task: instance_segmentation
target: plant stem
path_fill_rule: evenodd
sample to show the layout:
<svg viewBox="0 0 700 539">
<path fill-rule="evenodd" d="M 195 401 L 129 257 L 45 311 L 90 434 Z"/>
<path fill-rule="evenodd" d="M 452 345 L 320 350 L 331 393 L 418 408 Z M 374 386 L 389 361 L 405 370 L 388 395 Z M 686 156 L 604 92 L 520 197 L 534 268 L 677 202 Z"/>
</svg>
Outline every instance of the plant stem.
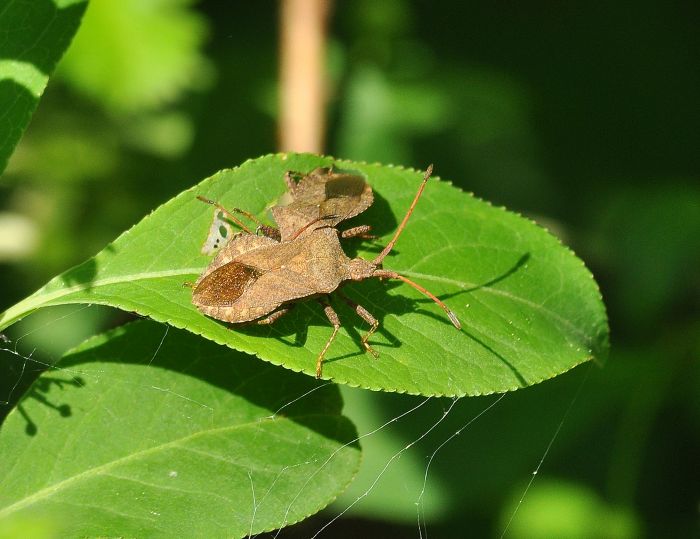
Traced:
<svg viewBox="0 0 700 539">
<path fill-rule="evenodd" d="M 326 23 L 329 4 L 328 0 L 281 0 L 280 79 L 279 146 L 282 151 L 310 152 L 322 153 L 325 123 L 325 45 Z"/>
</svg>

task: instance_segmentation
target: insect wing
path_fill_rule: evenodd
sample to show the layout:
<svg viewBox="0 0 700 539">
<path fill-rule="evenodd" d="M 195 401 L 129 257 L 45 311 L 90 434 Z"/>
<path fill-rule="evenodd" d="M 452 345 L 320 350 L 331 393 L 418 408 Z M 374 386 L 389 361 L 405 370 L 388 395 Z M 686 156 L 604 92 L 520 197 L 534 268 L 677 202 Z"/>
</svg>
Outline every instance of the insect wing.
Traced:
<svg viewBox="0 0 700 539">
<path fill-rule="evenodd" d="M 332 172 L 327 168 L 318 168 L 303 176 L 297 184 L 293 194 L 295 201 L 311 204 L 317 204 L 322 201 L 325 196 L 325 185 L 332 176 Z"/>
<path fill-rule="evenodd" d="M 193 303 L 199 307 L 230 307 L 237 301 L 247 288 L 253 284 L 263 273 L 257 268 L 237 262 L 231 262 L 217 268 L 203 277 L 197 285 L 193 293 Z"/>
<path fill-rule="evenodd" d="M 288 240 L 307 225 L 315 221 L 319 221 L 318 225 L 311 227 L 309 231 L 320 226 L 335 226 L 341 221 L 353 217 L 366 210 L 373 202 L 372 190 L 363 177 L 355 174 L 336 173 L 327 168 L 318 168 L 303 176 L 301 180 L 290 189 L 290 195 L 293 200 L 284 204 L 280 203 L 271 210 L 274 219 L 278 224 L 282 240 Z M 289 172 L 286 177 L 291 178 Z"/>
<path fill-rule="evenodd" d="M 207 275 L 223 265 L 231 263 L 238 257 L 243 254 L 265 247 L 277 244 L 276 240 L 263 236 L 259 236 L 243 233 L 239 233 L 234 235 L 218 253 L 198 281 L 197 284 Z"/>
<path fill-rule="evenodd" d="M 201 250 L 202 254 L 210 256 L 215 254 L 220 251 L 223 246 L 228 242 L 233 235 L 233 230 L 232 226 L 225 218 L 224 214 L 218 208 L 214 208 L 213 220 L 206 239 L 202 246 Z"/>
<path fill-rule="evenodd" d="M 367 185 L 363 178 L 357 175 L 343 174 L 337 174 L 332 176 L 325 184 L 325 198 L 353 197 L 357 198 L 361 197 Z"/>
<path fill-rule="evenodd" d="M 357 175 L 343 174 L 335 174 L 325 184 L 325 189 L 324 200 L 321 202 L 319 212 L 321 217 L 328 216 L 338 216 L 339 220 L 347 219 L 355 216 L 369 208 L 373 201 L 373 193 L 371 188 L 365 181 L 363 177 Z"/>
</svg>

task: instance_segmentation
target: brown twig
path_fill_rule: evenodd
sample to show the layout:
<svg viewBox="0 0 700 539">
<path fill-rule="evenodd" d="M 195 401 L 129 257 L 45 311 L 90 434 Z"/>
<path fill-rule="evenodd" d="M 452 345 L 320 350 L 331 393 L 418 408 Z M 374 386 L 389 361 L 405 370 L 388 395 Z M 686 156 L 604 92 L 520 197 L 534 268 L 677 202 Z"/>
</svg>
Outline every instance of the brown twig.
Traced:
<svg viewBox="0 0 700 539">
<path fill-rule="evenodd" d="M 281 151 L 322 152 L 325 123 L 325 55 L 326 23 L 329 5 L 329 0 L 281 0 L 280 81 L 279 146 Z"/>
</svg>

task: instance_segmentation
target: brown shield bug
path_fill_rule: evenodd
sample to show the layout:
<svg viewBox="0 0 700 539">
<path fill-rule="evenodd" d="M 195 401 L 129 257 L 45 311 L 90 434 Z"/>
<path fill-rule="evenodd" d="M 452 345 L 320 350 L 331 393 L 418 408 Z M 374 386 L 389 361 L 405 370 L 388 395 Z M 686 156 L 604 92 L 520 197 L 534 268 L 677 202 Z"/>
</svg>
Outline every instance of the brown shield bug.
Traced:
<svg viewBox="0 0 700 539">
<path fill-rule="evenodd" d="M 284 175 L 288 189 L 287 198 L 290 202 L 283 201 L 270 211 L 279 227 L 281 240 L 286 241 L 292 239 L 301 233 L 324 226 L 336 226 L 342 221 L 353 217 L 365 211 L 373 202 L 373 192 L 362 176 L 343 172 L 336 172 L 331 168 L 317 168 L 305 175 L 289 171 Z M 354 235 L 363 235 L 369 230 L 369 226 L 357 227 Z M 295 177 L 300 177 L 298 183 Z"/>
<path fill-rule="evenodd" d="M 193 286 L 192 303 L 204 314 L 222 321 L 237 323 L 254 322 L 260 324 L 270 324 L 286 313 L 295 302 L 316 297 L 323 306 L 326 315 L 333 327 L 333 332 L 317 357 L 316 376 L 321 378 L 324 355 L 335 338 L 341 325 L 338 316 L 326 299 L 328 295 L 336 291 L 345 281 L 359 281 L 370 278 L 384 278 L 399 279 L 426 295 L 442 308 L 456 328 L 462 329 L 456 315 L 439 299 L 423 287 L 398 273 L 381 267 L 382 261 L 392 249 L 414 209 L 432 172 L 430 165 L 415 197 L 392 239 L 372 262 L 361 258 L 351 259 L 344 254 L 339 239 L 340 233 L 330 226 L 313 228 L 302 234 L 293 233 L 290 241 L 277 242 L 274 238 L 243 233 L 236 236 L 223 248 Z M 370 330 L 360 339 L 366 351 L 378 357 L 367 341 L 380 324 L 366 309 L 337 292 L 340 297 L 353 308 L 358 315 L 371 325 Z"/>
<path fill-rule="evenodd" d="M 288 190 L 281 199 L 281 203 L 272 208 L 271 212 L 279 228 L 275 228 L 265 224 L 249 212 L 238 208 L 228 210 L 216 202 L 201 196 L 196 197 L 201 201 L 215 206 L 214 217 L 206 240 L 202 247 L 202 254 L 212 255 L 219 251 L 233 236 L 232 222 L 246 232 L 253 232 L 233 214 L 244 215 L 258 226 L 256 230 L 267 236 L 280 241 L 288 241 L 303 233 L 322 226 L 335 226 L 344 220 L 351 218 L 366 210 L 373 202 L 373 192 L 362 176 L 319 167 L 306 174 L 288 171 L 284 177 Z M 371 228 L 365 224 L 341 232 L 343 238 L 354 237 L 374 238 L 368 234 Z"/>
</svg>

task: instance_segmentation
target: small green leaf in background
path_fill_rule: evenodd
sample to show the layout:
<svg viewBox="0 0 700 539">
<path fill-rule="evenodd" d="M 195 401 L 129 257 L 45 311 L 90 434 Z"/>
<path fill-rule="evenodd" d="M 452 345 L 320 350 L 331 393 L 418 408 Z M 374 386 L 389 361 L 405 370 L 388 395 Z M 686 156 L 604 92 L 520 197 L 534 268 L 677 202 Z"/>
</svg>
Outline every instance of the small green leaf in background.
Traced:
<svg viewBox="0 0 700 539">
<path fill-rule="evenodd" d="M 592 490 L 577 484 L 556 480 L 546 479 L 532 485 L 523 503 L 521 499 L 526 485 L 520 485 L 514 491 L 510 502 L 503 511 L 497 535 L 507 528 L 506 538 L 515 539 L 545 539 L 553 537 L 565 537 L 571 539 L 585 539 L 593 537 L 612 539 L 630 539 L 644 535 L 632 512 L 625 508 L 609 505 Z"/>
<path fill-rule="evenodd" d="M 57 369 L 44 373 L 4 423 L 0 438 L 0 478 L 0 535 L 27 522 L 42 522 L 58 536 L 191 537 L 239 537 L 292 524 L 320 510 L 344 490 L 359 468 L 360 453 L 353 424 L 339 413 L 343 404 L 336 386 L 282 370 L 183 331 L 141 320 L 93 338 L 65 356 Z"/>
<path fill-rule="evenodd" d="M 0 174 L 4 169 L 10 155 L 27 125 L 47 84 L 50 75 L 69 44 L 79 25 L 88 0 L 6 0 L 0 7 Z"/>
<path fill-rule="evenodd" d="M 362 350 L 359 337 L 369 328 L 346 306 L 337 304 L 343 328 L 327 354 L 323 375 L 337 382 L 365 388 L 430 395 L 464 396 L 508 391 L 542 382 L 593 358 L 605 359 L 608 343 L 607 320 L 597 285 L 583 264 L 550 233 L 522 217 L 493 206 L 440 181 L 432 179 L 396 247 L 383 265 L 410 277 L 443 299 L 462 321 L 463 330 L 457 331 L 435 304 L 405 284 L 372 280 L 346 285 L 346 293 L 380 319 L 380 329 L 370 341 L 381 356 L 376 360 Z M 284 192 L 283 176 L 286 170 L 308 171 L 320 165 L 334 165 L 363 173 L 375 191 L 375 204 L 354 221 L 372 225 L 378 242 L 361 244 L 360 255 L 372 259 L 391 236 L 411 203 L 423 173 L 392 166 L 359 163 L 306 154 L 280 154 L 252 160 L 235 169 L 220 172 L 163 205 L 89 261 L 57 277 L 33 295 L 0 315 L 0 330 L 41 306 L 71 303 L 99 303 L 134 311 L 291 369 L 314 375 L 315 360 L 332 330 L 315 302 L 307 302 L 272 326 L 233 328 L 200 314 L 191 303 L 191 290 L 181 285 L 194 280 L 210 261 L 199 252 L 211 224 L 212 210 L 194 197 L 201 194 L 231 207 L 241 207 L 260 215 Z M 358 247 L 359 243 L 345 243 L 348 252 Z"/>
<path fill-rule="evenodd" d="M 207 23 L 203 16 L 192 8 L 193 0 L 122 0 L 118 2 L 93 1 L 88 8 L 81 29 L 56 74 L 67 80 L 77 90 L 113 113 L 153 110 L 173 102 L 185 91 L 204 87 L 212 80 L 211 67 L 201 51 L 207 33 Z"/>
</svg>

